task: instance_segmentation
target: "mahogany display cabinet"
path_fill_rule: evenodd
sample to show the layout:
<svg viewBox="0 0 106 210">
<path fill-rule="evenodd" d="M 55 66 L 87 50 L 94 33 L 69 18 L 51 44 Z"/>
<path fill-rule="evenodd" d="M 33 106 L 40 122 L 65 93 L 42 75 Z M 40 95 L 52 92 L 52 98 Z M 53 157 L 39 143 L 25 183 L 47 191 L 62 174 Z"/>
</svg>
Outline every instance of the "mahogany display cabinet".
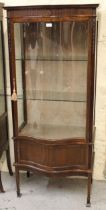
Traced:
<svg viewBox="0 0 106 210">
<path fill-rule="evenodd" d="M 7 108 L 6 91 L 6 83 L 5 66 L 4 51 L 4 47 L 3 24 L 3 6 L 4 6 L 1 2 L 0 5 L 0 159 L 1 159 L 3 152 L 6 151 L 6 153 L 7 163 L 10 175 L 13 175 L 12 168 L 11 169 L 10 154 L 9 144 L 8 127 L 8 123 Z M 0 171 L 0 191 L 3 192 L 5 192 L 4 191 L 1 178 L 1 168 Z"/>
<path fill-rule="evenodd" d="M 38 171 L 49 176 L 86 176 L 88 181 L 87 205 L 90 206 L 90 195 L 92 179 L 94 154 L 94 112 L 95 90 L 95 63 L 96 31 L 96 12 L 97 4 L 87 5 L 66 5 L 24 6 L 6 7 L 7 12 L 8 28 L 9 50 L 11 87 L 12 101 L 12 110 L 14 133 L 14 140 L 15 162 L 14 164 L 16 172 L 17 195 L 20 196 L 20 189 L 19 174 L 20 170 L 24 170 L 28 172 L 33 171 Z"/>
</svg>

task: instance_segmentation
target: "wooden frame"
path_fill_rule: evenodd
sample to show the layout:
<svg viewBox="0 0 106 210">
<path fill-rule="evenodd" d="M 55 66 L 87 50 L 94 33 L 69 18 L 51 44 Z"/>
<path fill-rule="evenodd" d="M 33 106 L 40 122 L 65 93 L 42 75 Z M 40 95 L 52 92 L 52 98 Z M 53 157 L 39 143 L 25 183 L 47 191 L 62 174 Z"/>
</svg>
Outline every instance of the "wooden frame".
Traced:
<svg viewBox="0 0 106 210">
<path fill-rule="evenodd" d="M 0 5 L 0 15 L 1 29 L 2 33 L 1 35 L 2 47 L 3 63 L 3 76 L 4 92 L 5 107 L 5 111 L 0 117 L 0 158 L 2 155 L 4 150 L 5 152 L 6 150 L 7 163 L 10 175 L 14 175 L 13 174 L 11 166 L 10 154 L 9 141 L 8 128 L 8 124 L 7 107 L 6 90 L 6 78 L 5 67 L 4 46 L 3 28 L 2 18 L 3 16 L 3 6 L 4 6 L 1 2 Z M 0 191 L 3 192 L 4 192 L 4 191 L 1 179 L 1 170 L 0 173 Z"/>
<path fill-rule="evenodd" d="M 11 89 L 11 93 L 13 93 L 13 78 L 16 82 L 15 52 L 14 33 L 14 23 L 39 22 L 43 21 L 44 22 L 69 21 L 74 20 L 79 21 L 84 20 L 88 21 L 89 25 L 89 38 L 88 45 L 89 43 L 88 56 L 88 60 L 87 83 L 87 99 L 86 134 L 86 141 L 83 139 L 65 139 L 51 141 L 48 139 L 43 139 L 41 140 L 25 136 L 18 136 L 18 118 L 17 101 L 13 101 L 12 104 L 13 124 L 14 130 L 14 139 L 15 161 L 16 176 L 17 190 L 17 195 L 20 196 L 19 174 L 19 170 L 24 170 L 31 171 L 37 170 L 49 176 L 56 176 L 61 175 L 65 176 L 70 175 L 85 175 L 88 179 L 87 206 L 90 206 L 90 195 L 92 179 L 93 168 L 94 154 L 94 121 L 93 117 L 94 103 L 94 96 L 95 92 L 94 88 L 95 72 L 95 47 L 96 25 L 96 9 L 98 6 L 98 4 L 91 4 L 86 5 L 56 5 L 30 6 L 4 7 L 7 11 L 8 25 L 9 48 L 10 58 L 10 67 Z M 15 88 L 17 91 L 17 85 L 15 81 Z M 76 153 L 77 157 L 74 154 Z"/>
</svg>

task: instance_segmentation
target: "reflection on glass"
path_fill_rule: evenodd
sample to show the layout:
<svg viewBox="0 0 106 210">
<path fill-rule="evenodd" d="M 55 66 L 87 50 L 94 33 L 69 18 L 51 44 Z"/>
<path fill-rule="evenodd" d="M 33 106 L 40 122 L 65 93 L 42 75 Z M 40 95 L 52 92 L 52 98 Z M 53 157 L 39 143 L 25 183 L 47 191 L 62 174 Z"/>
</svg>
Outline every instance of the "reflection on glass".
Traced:
<svg viewBox="0 0 106 210">
<path fill-rule="evenodd" d="M 1 21 L 0 24 L 0 117 L 5 111 L 5 104 L 4 89 L 4 85 L 3 70 L 3 62 L 2 47 L 2 34 Z"/>
<path fill-rule="evenodd" d="M 18 123 L 20 128 L 20 122 L 24 121 L 25 123 L 21 131 L 20 135 L 23 135 L 41 138 L 51 139 L 80 138 L 85 138 L 86 132 L 86 118 L 87 82 L 88 47 L 88 21 L 78 22 L 73 21 L 71 22 L 44 23 L 46 22 L 38 23 L 33 23 L 15 24 L 15 43 L 16 67 L 18 102 Z M 26 118 L 26 121 L 23 119 Z"/>
</svg>

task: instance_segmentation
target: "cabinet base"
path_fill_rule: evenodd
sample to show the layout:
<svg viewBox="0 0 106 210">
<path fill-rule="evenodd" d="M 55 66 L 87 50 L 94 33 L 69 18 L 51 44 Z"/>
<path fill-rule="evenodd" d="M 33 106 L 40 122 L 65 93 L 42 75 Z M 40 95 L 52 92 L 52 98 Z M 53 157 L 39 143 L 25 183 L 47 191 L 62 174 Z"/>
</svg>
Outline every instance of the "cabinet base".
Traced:
<svg viewBox="0 0 106 210">
<path fill-rule="evenodd" d="M 56 177 L 57 175 L 62 176 L 86 176 L 88 178 L 87 193 L 87 202 L 86 207 L 91 207 L 90 196 L 91 192 L 91 188 L 92 182 L 91 183 L 92 177 L 92 172 L 88 170 L 89 171 L 85 170 L 87 171 L 81 170 L 83 171 L 79 170 L 71 170 L 69 171 L 68 169 L 67 174 L 64 170 L 64 172 L 62 171 L 56 174 L 57 173 L 53 174 L 52 172 L 52 174 L 48 174 L 48 176 L 51 175 L 52 177 L 54 176 Z M 19 171 L 22 170 L 27 171 L 27 175 L 30 174 L 30 170 L 31 171 L 39 171 L 33 168 L 33 170 L 32 169 L 30 165 L 30 167 L 26 166 L 19 165 L 21 166 L 18 165 L 20 164 L 15 164 L 16 172 L 16 179 L 17 193 L 17 197 L 21 197 L 23 195 L 20 192 L 20 175 Z"/>
</svg>

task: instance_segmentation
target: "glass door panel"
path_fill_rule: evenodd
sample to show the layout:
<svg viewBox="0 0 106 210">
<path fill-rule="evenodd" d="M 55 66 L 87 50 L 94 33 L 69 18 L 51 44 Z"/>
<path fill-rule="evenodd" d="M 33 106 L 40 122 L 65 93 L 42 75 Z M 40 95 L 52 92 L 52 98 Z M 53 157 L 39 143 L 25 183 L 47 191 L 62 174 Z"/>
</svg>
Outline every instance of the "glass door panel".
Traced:
<svg viewBox="0 0 106 210">
<path fill-rule="evenodd" d="M 26 119 L 25 123 L 19 134 L 20 135 L 30 136 L 41 139 L 63 139 L 72 138 L 76 139 L 81 138 L 85 138 L 86 134 L 86 113 L 87 91 L 87 76 L 88 54 L 88 22 L 86 21 L 80 22 L 70 21 L 72 22 L 53 22 L 47 23 L 43 22 L 39 23 L 16 23 L 14 28 L 15 32 L 15 46 L 16 68 L 18 103 L 18 124 L 20 128 L 20 120 L 23 115 Z M 24 101 L 22 106 L 19 104 Z"/>
<path fill-rule="evenodd" d="M 3 68 L 3 54 L 1 53 L 3 53 L 2 38 L 2 23 L 0 20 L 0 117 L 5 111 L 5 100 L 4 85 L 4 76 L 3 73 L 4 75 Z"/>
</svg>

